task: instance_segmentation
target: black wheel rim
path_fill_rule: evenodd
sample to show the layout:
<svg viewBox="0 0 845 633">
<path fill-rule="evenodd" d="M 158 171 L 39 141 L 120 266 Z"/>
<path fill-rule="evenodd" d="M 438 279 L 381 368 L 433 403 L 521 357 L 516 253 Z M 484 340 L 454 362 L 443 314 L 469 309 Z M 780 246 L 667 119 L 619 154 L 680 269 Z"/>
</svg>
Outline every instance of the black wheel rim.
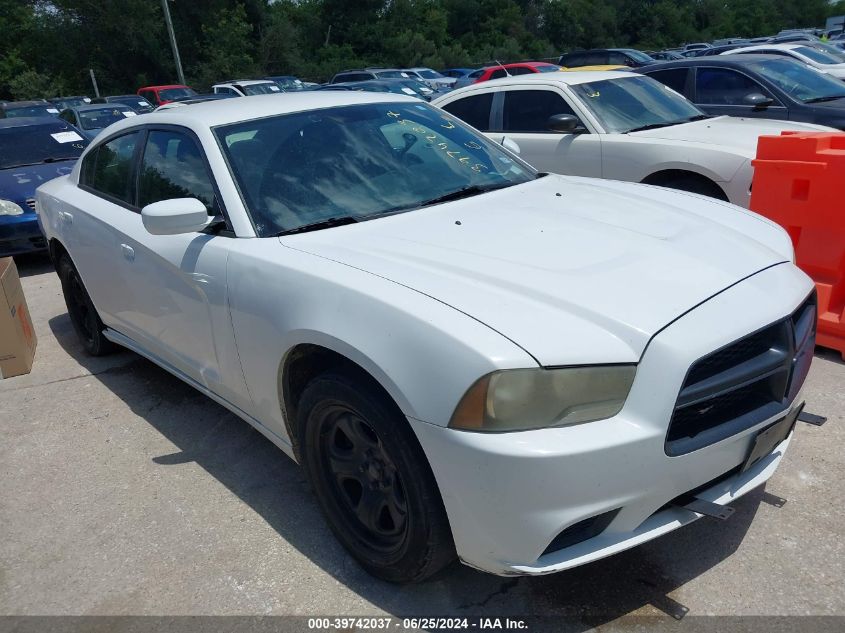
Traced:
<svg viewBox="0 0 845 633">
<path fill-rule="evenodd" d="M 402 547 L 408 531 L 408 514 L 405 490 L 400 476 L 381 439 L 371 426 L 355 412 L 343 406 L 334 406 L 323 418 L 320 436 L 320 458 L 322 474 L 343 517 L 345 526 L 353 531 L 359 540 L 371 548 L 386 553 L 394 552 Z"/>
<path fill-rule="evenodd" d="M 68 277 L 68 292 L 69 312 L 72 319 L 83 337 L 88 341 L 92 340 L 97 328 L 96 321 L 96 316 L 91 308 L 84 286 L 78 276 L 75 272 L 71 272 Z"/>
</svg>

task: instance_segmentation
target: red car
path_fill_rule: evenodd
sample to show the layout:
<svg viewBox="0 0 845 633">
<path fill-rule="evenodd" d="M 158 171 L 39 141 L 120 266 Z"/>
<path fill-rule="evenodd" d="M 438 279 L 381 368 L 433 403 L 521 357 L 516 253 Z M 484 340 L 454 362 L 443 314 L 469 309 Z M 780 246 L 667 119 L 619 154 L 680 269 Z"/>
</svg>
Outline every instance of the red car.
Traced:
<svg viewBox="0 0 845 633">
<path fill-rule="evenodd" d="M 172 85 L 163 85 L 142 87 L 136 92 L 139 96 L 143 97 L 156 106 L 162 105 L 173 101 L 180 100 L 192 97 L 197 94 L 194 90 L 187 86 L 178 84 Z"/>
<path fill-rule="evenodd" d="M 544 62 L 518 62 L 482 68 L 458 80 L 455 85 L 456 88 L 493 79 L 510 76 L 546 72 L 559 71 L 562 67 L 557 65 Z"/>
</svg>

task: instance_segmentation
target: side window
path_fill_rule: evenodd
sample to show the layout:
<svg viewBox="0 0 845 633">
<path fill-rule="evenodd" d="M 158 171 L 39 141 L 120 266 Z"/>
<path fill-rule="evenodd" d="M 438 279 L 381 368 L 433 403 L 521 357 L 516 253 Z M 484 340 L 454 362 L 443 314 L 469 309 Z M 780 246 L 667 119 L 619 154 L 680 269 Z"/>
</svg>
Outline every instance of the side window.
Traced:
<svg viewBox="0 0 845 633">
<path fill-rule="evenodd" d="M 684 68 L 676 68 L 647 73 L 647 75 L 667 86 L 682 95 L 685 95 L 685 86 L 688 74 L 688 69 Z"/>
<path fill-rule="evenodd" d="M 59 115 L 59 119 L 60 118 L 72 124 L 76 125 L 76 120 L 74 115 L 72 111 L 66 110 Z"/>
<path fill-rule="evenodd" d="M 443 109 L 472 126 L 481 131 L 487 131 L 490 127 L 489 122 L 490 112 L 493 100 L 494 93 L 488 92 L 489 93 L 480 94 L 463 98 L 443 106 Z"/>
<path fill-rule="evenodd" d="M 627 56 L 620 52 L 616 51 L 612 51 L 607 53 L 607 64 L 612 65 L 630 65 L 630 61 Z"/>
<path fill-rule="evenodd" d="M 498 68 L 491 73 L 490 78 L 491 79 L 495 79 L 504 77 L 508 74 L 506 70 L 502 68 Z"/>
<path fill-rule="evenodd" d="M 196 198 L 203 202 L 211 215 L 215 215 L 215 199 L 213 186 L 201 153 L 194 140 L 182 133 L 167 131 L 150 131 L 141 163 L 141 172 L 139 182 L 139 207 L 166 199 L 179 198 Z"/>
<path fill-rule="evenodd" d="M 769 97 L 768 91 L 745 75 L 731 69 L 717 68 L 699 68 L 696 77 L 696 102 L 701 104 L 718 105 L 743 105 L 743 97 L 753 93 L 761 93 Z"/>
<path fill-rule="evenodd" d="M 510 74 L 515 76 L 518 75 L 534 74 L 534 70 L 528 67 L 516 67 L 509 70 Z"/>
<path fill-rule="evenodd" d="M 547 133 L 548 118 L 556 114 L 575 114 L 567 103 L 558 93 L 548 90 L 517 90 L 504 92 L 503 125 L 503 131 Z"/>
<path fill-rule="evenodd" d="M 596 51 L 594 52 L 590 52 L 585 55 L 584 66 L 600 65 L 606 65 L 610 64 L 609 59 L 609 53 L 600 51 Z"/>
<path fill-rule="evenodd" d="M 132 181 L 132 166 L 135 149 L 140 133 L 133 132 L 114 139 L 98 147 L 87 155 L 81 170 L 81 183 L 105 195 L 130 204 L 134 202 L 134 189 Z"/>
</svg>

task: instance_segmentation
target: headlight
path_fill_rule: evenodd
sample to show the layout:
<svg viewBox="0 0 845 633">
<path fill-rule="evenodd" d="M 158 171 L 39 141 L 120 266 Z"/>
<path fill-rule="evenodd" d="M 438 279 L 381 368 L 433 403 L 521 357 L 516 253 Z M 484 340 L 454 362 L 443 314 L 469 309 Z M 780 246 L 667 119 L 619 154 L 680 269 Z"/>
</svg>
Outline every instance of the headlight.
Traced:
<svg viewBox="0 0 845 633">
<path fill-rule="evenodd" d="M 0 200 L 0 216 L 15 216 L 20 215 L 24 213 L 23 209 L 15 203 L 7 200 Z"/>
<path fill-rule="evenodd" d="M 465 394 L 456 408 L 449 424 L 451 428 L 482 432 L 516 431 L 568 425 L 599 420 L 614 416 L 622 409 L 634 379 L 636 369 L 635 365 L 608 365 L 549 369 L 538 368 L 495 371 L 480 378 Z"/>
</svg>

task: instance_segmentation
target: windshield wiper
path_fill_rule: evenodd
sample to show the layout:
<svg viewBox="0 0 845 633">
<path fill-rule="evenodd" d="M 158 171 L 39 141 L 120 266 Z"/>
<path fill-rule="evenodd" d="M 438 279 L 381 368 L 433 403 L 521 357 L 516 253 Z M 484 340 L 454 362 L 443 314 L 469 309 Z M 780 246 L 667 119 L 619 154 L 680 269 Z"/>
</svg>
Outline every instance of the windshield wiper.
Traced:
<svg viewBox="0 0 845 633">
<path fill-rule="evenodd" d="M 73 156 L 71 157 L 49 157 L 41 160 L 11 165 L 2 167 L 4 169 L 8 169 L 31 166 L 49 163 L 60 162 L 71 160 L 76 160 L 79 156 Z"/>
<path fill-rule="evenodd" d="M 421 202 L 418 206 L 422 207 L 452 201 L 511 186 L 512 183 L 501 183 L 493 185 L 469 185 L 445 194 Z"/>
<path fill-rule="evenodd" d="M 829 96 L 824 96 L 812 98 L 804 101 L 804 103 L 809 103 L 807 104 L 825 102 L 845 98 L 845 95 L 831 95 Z"/>
<path fill-rule="evenodd" d="M 355 223 L 360 220 L 352 216 L 337 216 L 314 222 L 278 232 L 272 237 L 278 237 L 293 234 L 302 233 Z"/>
<path fill-rule="evenodd" d="M 629 130 L 625 133 L 637 132 L 666 127 L 712 118 L 712 116 L 704 114 L 700 114 L 698 115 L 694 115 L 685 119 L 659 123 L 655 123 L 634 128 Z"/>
</svg>

